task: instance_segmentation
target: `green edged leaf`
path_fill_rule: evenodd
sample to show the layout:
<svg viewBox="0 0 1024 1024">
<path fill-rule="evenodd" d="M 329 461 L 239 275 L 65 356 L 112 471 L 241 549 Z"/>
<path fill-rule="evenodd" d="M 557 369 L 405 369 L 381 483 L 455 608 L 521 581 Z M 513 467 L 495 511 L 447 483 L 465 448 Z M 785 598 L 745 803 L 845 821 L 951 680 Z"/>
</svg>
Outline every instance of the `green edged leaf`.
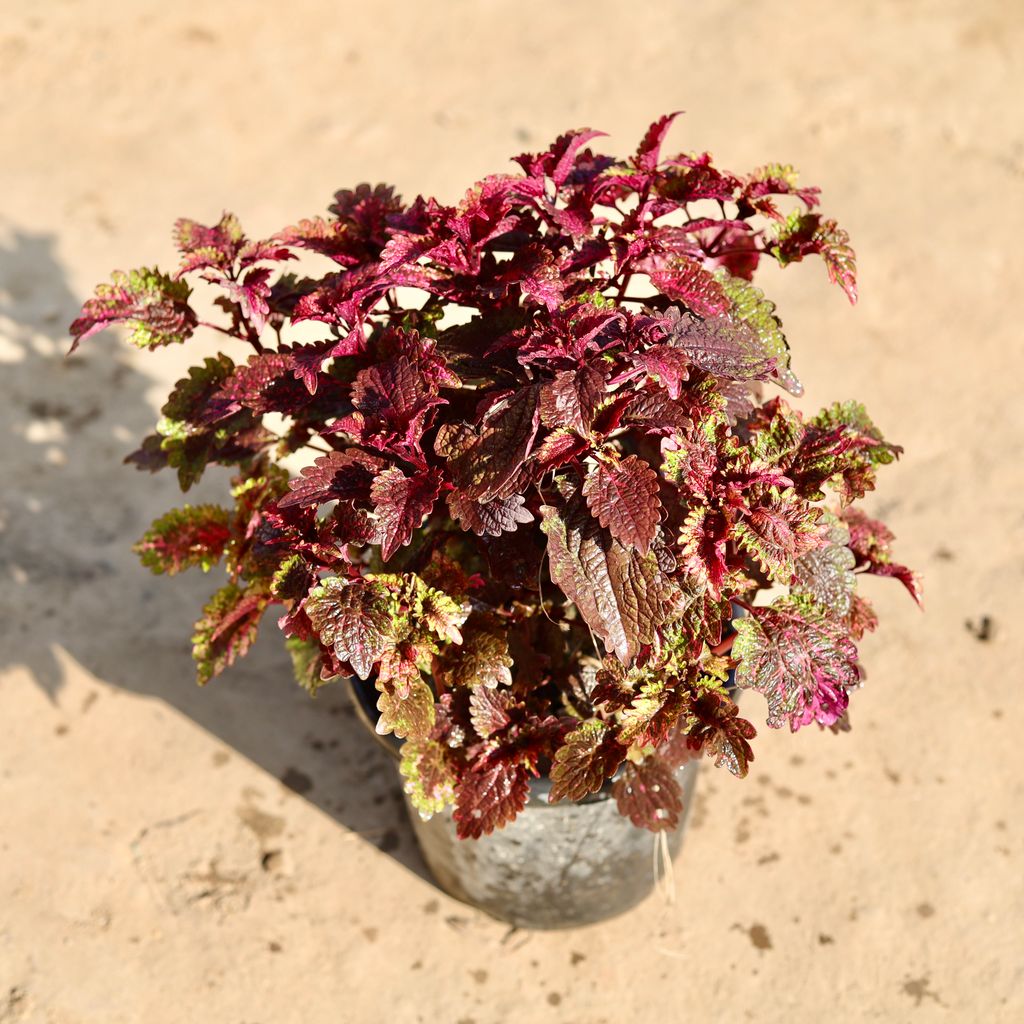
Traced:
<svg viewBox="0 0 1024 1024">
<path fill-rule="evenodd" d="M 206 572 L 219 562 L 231 538 L 228 509 L 213 505 L 186 506 L 172 510 L 156 520 L 133 549 L 138 554 L 143 565 L 156 574 L 174 575 L 186 569 L 197 566 Z"/>
</svg>

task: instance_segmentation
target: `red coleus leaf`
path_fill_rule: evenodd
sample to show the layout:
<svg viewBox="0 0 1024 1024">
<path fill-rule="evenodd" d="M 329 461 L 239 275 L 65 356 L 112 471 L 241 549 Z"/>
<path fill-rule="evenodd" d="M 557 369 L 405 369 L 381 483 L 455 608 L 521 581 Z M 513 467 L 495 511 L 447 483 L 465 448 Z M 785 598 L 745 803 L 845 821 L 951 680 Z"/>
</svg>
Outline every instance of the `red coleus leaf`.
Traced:
<svg viewBox="0 0 1024 1024">
<path fill-rule="evenodd" d="M 603 529 L 578 495 L 564 506 L 541 506 L 542 528 L 548 537 L 548 553 L 551 578 L 577 607 L 590 628 L 624 663 L 631 662 L 641 645 L 653 642 L 657 630 L 668 618 L 672 589 L 653 552 L 642 554 L 623 545 Z"/>
<path fill-rule="evenodd" d="M 221 282 L 230 298 L 238 303 L 243 317 L 251 323 L 257 334 L 262 332 L 270 312 L 268 301 L 271 291 L 268 281 L 272 268 L 262 267 L 255 267 L 248 270 L 239 280 Z"/>
<path fill-rule="evenodd" d="M 230 269 L 245 242 L 245 237 L 237 217 L 226 212 L 216 226 L 208 227 L 186 218 L 181 218 L 175 223 L 174 238 L 177 247 L 185 257 L 175 277 L 180 277 L 186 273 L 205 268 Z"/>
<path fill-rule="evenodd" d="M 488 834 L 512 821 L 525 806 L 529 795 L 529 774 L 526 767 L 516 764 L 500 762 L 492 765 L 473 766 L 463 774 L 456 787 L 456 799 L 454 817 L 458 837 L 475 839 Z"/>
<path fill-rule="evenodd" d="M 721 590 L 728 570 L 727 547 L 730 537 L 730 522 L 722 512 L 702 505 L 696 505 L 687 515 L 678 537 L 681 568 L 699 585 L 706 586 L 712 598 L 717 599 L 721 594 Z"/>
<path fill-rule="evenodd" d="M 218 591 L 205 607 L 202 618 L 197 621 L 192 639 L 193 655 L 197 668 L 197 680 L 202 686 L 248 652 L 257 635 L 259 621 L 270 599 L 258 586 L 242 587 L 234 583 L 229 583 Z"/>
<path fill-rule="evenodd" d="M 650 756 L 638 764 L 627 762 L 621 778 L 614 783 L 613 792 L 619 812 L 636 826 L 653 832 L 672 831 L 677 827 L 683 807 L 681 791 L 673 770 L 657 756 Z"/>
<path fill-rule="evenodd" d="M 848 703 L 848 691 L 859 683 L 857 651 L 842 623 L 828 617 L 824 611 L 808 608 L 792 598 L 780 598 L 769 607 L 737 620 L 734 624 L 737 634 L 731 654 L 737 660 L 736 679 L 738 685 L 757 689 L 769 700 L 769 726 L 778 727 L 787 722 L 794 731 L 814 720 L 823 725 L 832 725 L 844 716 Z"/>
<path fill-rule="evenodd" d="M 600 720 L 594 719 L 581 723 L 567 735 L 563 744 L 556 752 L 550 772 L 551 786 L 549 801 L 554 803 L 564 799 L 578 801 L 602 788 L 625 758 L 626 749 L 616 738 L 609 726 Z"/>
<path fill-rule="evenodd" d="M 294 356 L 288 352 L 265 352 L 250 356 L 247 363 L 236 368 L 211 401 L 208 407 L 206 422 L 212 422 L 245 407 L 259 414 L 274 411 L 293 416 L 311 402 L 313 397 L 301 380 L 296 378 Z"/>
<path fill-rule="evenodd" d="M 456 490 L 448 493 L 447 500 L 452 517 L 465 529 L 473 532 L 480 536 L 495 536 L 514 531 L 521 525 L 532 522 L 535 518 L 525 506 L 525 499 L 520 495 L 512 495 L 507 498 L 495 498 L 485 502 L 477 502 Z"/>
<path fill-rule="evenodd" d="M 662 385 L 673 400 L 679 399 L 683 384 L 689 377 L 691 360 L 684 350 L 668 344 L 653 345 L 646 350 L 632 354 L 632 361 L 650 377 Z"/>
<path fill-rule="evenodd" d="M 786 220 L 781 227 L 772 250 L 782 266 L 802 260 L 807 255 L 816 254 L 821 256 L 825 263 L 831 281 L 841 287 L 852 304 L 857 302 L 856 259 L 848 235 L 834 220 L 825 219 L 815 213 L 796 213 Z"/>
<path fill-rule="evenodd" d="M 128 341 L 140 348 L 152 348 L 183 342 L 191 336 L 198 320 L 188 301 L 192 289 L 184 282 L 175 281 L 155 269 L 142 268 L 128 273 L 114 272 L 111 283 L 97 286 L 95 296 L 85 302 L 78 318 L 71 324 L 70 332 L 74 339 L 71 351 L 75 350 L 82 341 L 111 326 L 122 324 L 130 330 Z"/>
<path fill-rule="evenodd" d="M 380 583 L 363 579 L 347 580 L 332 576 L 310 592 L 306 605 L 306 612 L 321 643 L 332 648 L 340 661 L 349 663 L 361 679 L 368 678 L 374 666 L 395 643 L 390 591 Z"/>
<path fill-rule="evenodd" d="M 300 476 L 288 482 L 292 492 L 280 500 L 279 505 L 282 509 L 294 506 L 303 507 L 321 504 L 336 499 L 351 501 L 367 501 L 370 497 L 370 491 L 375 475 L 385 467 L 383 460 L 356 449 L 346 449 L 318 457 L 312 466 L 304 467 Z"/>
<path fill-rule="evenodd" d="M 485 413 L 479 432 L 447 430 L 439 432 L 435 448 L 439 454 L 447 457 L 452 477 L 464 496 L 483 503 L 497 497 L 507 497 L 515 491 L 508 489 L 526 460 L 532 448 L 539 424 L 539 388 L 535 385 L 530 385 L 498 401 Z"/>
<path fill-rule="evenodd" d="M 387 562 L 398 548 L 408 544 L 414 532 L 431 512 L 440 490 L 440 482 L 434 472 L 422 473 L 410 478 L 396 467 L 390 467 L 376 476 L 371 487 L 370 496 L 380 529 L 383 561 Z"/>
<path fill-rule="evenodd" d="M 774 491 L 752 507 L 742 519 L 735 524 L 733 532 L 734 539 L 750 553 L 766 575 L 775 582 L 790 583 L 794 575 L 796 558 L 820 544 L 815 528 L 823 511 L 798 498 L 793 489 L 782 492 Z"/>
<path fill-rule="evenodd" d="M 614 538 L 626 547 L 636 548 L 642 555 L 647 554 L 656 534 L 661 514 L 658 475 L 645 461 L 633 454 L 620 461 L 599 461 L 584 482 L 582 492 L 592 513 Z"/>
<path fill-rule="evenodd" d="M 508 692 L 484 686 L 475 686 L 470 694 L 470 718 L 474 730 L 483 740 L 505 728 L 510 723 L 509 710 L 515 702 Z"/>
<path fill-rule="evenodd" d="M 540 398 L 541 419 L 545 426 L 552 428 L 568 427 L 583 435 L 588 434 L 594 417 L 606 398 L 606 385 L 605 376 L 599 368 L 590 364 L 585 364 L 577 369 L 557 372 L 553 380 L 543 385 Z"/>
<path fill-rule="evenodd" d="M 701 751 L 715 758 L 716 766 L 724 766 L 734 775 L 741 778 L 747 774 L 749 763 L 755 758 L 749 743 L 756 735 L 756 730 L 750 722 L 738 717 L 738 708 L 734 701 L 719 693 L 710 690 L 700 695 L 693 703 L 690 709 L 692 724 L 687 735 L 687 742 L 691 749 Z"/>
<path fill-rule="evenodd" d="M 730 309 L 730 301 L 713 274 L 695 260 L 677 257 L 666 260 L 653 260 L 640 265 L 655 287 L 670 299 L 681 302 L 691 311 L 701 317 L 713 317 L 725 314 Z"/>
<path fill-rule="evenodd" d="M 718 377 L 741 381 L 770 379 L 776 369 L 777 356 L 750 323 L 725 316 L 719 316 L 701 320 L 688 314 L 678 315 L 673 309 L 666 323 L 672 346 L 685 355 L 692 364 Z"/>
<path fill-rule="evenodd" d="M 893 577 L 899 580 L 917 602 L 921 604 L 921 586 L 917 577 L 908 567 L 892 562 L 891 543 L 894 538 L 892 532 L 881 521 L 869 517 L 859 510 L 848 508 L 842 512 L 842 519 L 849 531 L 849 547 L 856 559 L 856 569 L 875 575 Z"/>
<path fill-rule="evenodd" d="M 665 137 L 674 120 L 680 115 L 679 111 L 663 116 L 652 124 L 643 138 L 634 157 L 633 162 L 638 169 L 646 171 L 653 171 L 658 165 L 661 147 Z"/>
<path fill-rule="evenodd" d="M 546 152 L 534 155 L 525 154 L 515 159 L 531 177 L 547 176 L 551 178 L 557 187 L 563 185 L 569 176 L 580 149 L 591 139 L 605 135 L 606 133 L 589 129 L 581 129 L 559 136 Z"/>
<path fill-rule="evenodd" d="M 187 506 L 172 510 L 156 520 L 134 549 L 145 566 L 155 573 L 173 575 L 192 566 L 199 566 L 206 572 L 219 561 L 231 537 L 228 510 L 215 505 Z"/>
</svg>

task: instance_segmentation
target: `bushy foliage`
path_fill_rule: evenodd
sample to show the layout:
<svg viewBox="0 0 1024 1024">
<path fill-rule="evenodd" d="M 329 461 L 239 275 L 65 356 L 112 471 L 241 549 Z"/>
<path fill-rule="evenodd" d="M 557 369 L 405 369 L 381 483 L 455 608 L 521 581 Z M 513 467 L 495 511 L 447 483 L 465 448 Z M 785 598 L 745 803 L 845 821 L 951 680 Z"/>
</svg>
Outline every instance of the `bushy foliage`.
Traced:
<svg viewBox="0 0 1024 1024">
<path fill-rule="evenodd" d="M 405 739 L 402 768 L 411 797 L 425 815 L 452 804 L 461 836 L 478 837 L 513 819 L 527 801 L 531 775 L 550 774 L 553 800 L 584 798 L 614 778 L 617 805 L 634 823 L 656 830 L 674 826 L 681 808 L 673 768 L 702 753 L 741 776 L 752 759 L 753 725 L 739 716 L 728 679 L 765 695 L 769 725 L 845 727 L 850 692 L 859 684 L 856 641 L 876 620 L 854 583 L 861 572 L 897 577 L 917 596 L 912 573 L 891 561 L 887 528 L 849 507 L 897 454 L 857 403 L 835 405 L 807 419 L 779 397 L 761 400 L 765 385 L 800 394 L 779 317 L 752 277 L 764 258 L 788 265 L 815 254 L 852 301 L 856 297 L 854 256 L 845 232 L 816 212 L 817 189 L 799 187 L 792 168 L 770 165 L 743 177 L 718 170 L 708 154 L 660 156 L 669 116 L 653 124 L 633 156 L 623 161 L 592 151 L 593 131 L 570 131 L 542 152 L 516 158 L 522 172 L 485 178 L 454 207 L 419 197 L 407 205 L 386 185 L 338 192 L 327 216 L 304 220 L 265 241 L 249 241 L 231 214 L 212 227 L 179 220 L 174 235 L 183 260 L 174 275 L 141 269 L 100 287 L 71 328 L 76 342 L 111 324 L 124 324 L 143 348 L 182 342 L 204 326 L 233 338 L 248 355 L 208 358 L 173 389 L 155 431 L 129 459 L 148 471 L 171 466 L 187 491 L 211 462 L 236 469 L 229 507 L 187 506 L 158 519 L 137 549 L 156 573 L 224 562 L 229 580 L 207 605 L 193 638 L 201 683 L 249 649 L 263 613 L 274 606 L 301 684 L 309 690 L 357 674 L 379 690 L 380 729 Z M 188 299 L 195 279 L 217 288 L 222 323 L 203 326 Z M 297 252 L 320 254 L 334 265 L 318 277 L 286 273 Z M 319 325 L 319 341 L 297 343 L 292 327 L 305 321 Z M 291 479 L 279 462 L 299 452 L 307 465 Z"/>
</svg>

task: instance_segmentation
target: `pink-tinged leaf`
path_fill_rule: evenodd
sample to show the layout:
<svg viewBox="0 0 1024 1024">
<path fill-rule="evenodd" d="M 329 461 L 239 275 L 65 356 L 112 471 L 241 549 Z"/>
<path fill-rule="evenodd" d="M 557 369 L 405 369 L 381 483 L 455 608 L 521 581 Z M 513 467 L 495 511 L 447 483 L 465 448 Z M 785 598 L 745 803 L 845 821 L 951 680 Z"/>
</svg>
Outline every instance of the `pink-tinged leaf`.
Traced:
<svg viewBox="0 0 1024 1024">
<path fill-rule="evenodd" d="M 407 740 L 403 746 L 400 769 L 405 782 L 404 788 L 413 805 L 424 819 L 442 811 L 454 801 L 455 787 L 457 775 L 448 762 L 446 747 L 431 738 L 422 741 Z"/>
<path fill-rule="evenodd" d="M 606 383 L 604 374 L 596 366 L 586 364 L 576 369 L 556 372 L 555 379 L 542 385 L 540 403 L 542 421 L 547 427 L 555 428 L 568 427 L 583 435 L 588 434 L 594 418 L 606 397 Z"/>
<path fill-rule="evenodd" d="M 342 266 L 352 267 L 369 258 L 364 243 L 354 231 L 351 223 L 343 221 L 328 221 L 320 217 L 312 219 L 302 219 L 297 225 L 286 228 L 273 237 L 286 245 L 309 250 L 327 256 Z"/>
<path fill-rule="evenodd" d="M 211 268 L 226 270 L 232 266 L 246 238 L 236 215 L 225 213 L 216 226 L 207 227 L 187 218 L 181 218 L 175 223 L 174 232 L 175 245 L 184 256 L 182 264 L 176 274 L 176 278 L 198 269 Z"/>
<path fill-rule="evenodd" d="M 621 778 L 614 783 L 613 792 L 619 812 L 636 826 L 653 832 L 672 831 L 678 826 L 679 818 L 683 808 L 681 792 L 673 771 L 658 756 L 646 757 L 639 765 L 627 761 Z"/>
<path fill-rule="evenodd" d="M 485 502 L 497 497 L 506 497 L 515 492 L 507 489 L 515 479 L 530 453 L 539 425 L 539 387 L 530 385 L 493 405 L 485 415 L 479 433 L 462 435 L 456 447 L 446 455 L 455 482 L 465 497 Z M 438 435 L 438 453 L 443 455 L 446 438 Z"/>
<path fill-rule="evenodd" d="M 552 804 L 564 799 L 578 801 L 600 790 L 606 781 L 611 778 L 625 757 L 626 749 L 617 739 L 608 724 L 595 718 L 581 723 L 568 734 L 563 744 L 556 752 L 550 771 L 551 787 L 549 799 Z"/>
<path fill-rule="evenodd" d="M 735 776 L 741 778 L 746 776 L 749 764 L 755 757 L 748 741 L 756 737 L 756 730 L 750 722 L 738 717 L 738 708 L 734 701 L 719 693 L 709 691 L 700 695 L 694 702 L 691 709 L 693 723 L 687 737 L 687 743 L 693 749 L 714 757 L 716 766 L 725 767 Z"/>
<path fill-rule="evenodd" d="M 503 268 L 498 280 L 504 284 L 517 285 L 525 303 L 544 306 L 550 312 L 556 311 L 562 303 L 565 284 L 556 261 L 549 249 L 539 244 L 530 244 L 521 248 Z"/>
<path fill-rule="evenodd" d="M 762 693 L 769 701 L 769 726 L 778 727 L 787 721 L 793 731 L 816 720 L 820 725 L 832 725 L 842 718 L 849 702 L 848 691 L 859 684 L 856 647 L 849 638 L 845 624 L 827 617 L 825 613 L 801 605 L 795 598 L 780 598 L 769 607 L 733 622 L 737 635 L 731 654 L 737 660 L 736 679 L 738 686 L 752 688 Z"/>
<path fill-rule="evenodd" d="M 663 116 L 652 124 L 641 141 L 633 161 L 634 165 L 640 170 L 647 171 L 654 171 L 657 167 L 661 149 L 664 139 L 671 125 L 681 112 L 677 111 Z"/>
<path fill-rule="evenodd" d="M 698 504 L 687 515 L 678 537 L 680 560 L 680 568 L 691 577 L 698 586 L 706 586 L 713 599 L 717 600 L 721 595 L 721 589 L 728 571 L 727 548 L 730 537 L 729 523 L 721 512 Z"/>
<path fill-rule="evenodd" d="M 566 133 L 558 138 L 545 153 L 534 155 L 525 154 L 515 159 L 530 177 L 549 176 L 557 186 L 562 186 L 568 178 L 579 151 L 587 142 L 596 137 L 603 137 L 606 133 L 583 128 Z"/>
<path fill-rule="evenodd" d="M 410 478 L 395 466 L 380 473 L 373 481 L 370 494 L 381 532 L 381 558 L 386 563 L 398 548 L 408 544 L 414 532 L 431 512 L 440 490 L 440 482 L 433 472 L 422 473 Z"/>
<path fill-rule="evenodd" d="M 659 494 L 658 475 L 644 460 L 633 454 L 618 462 L 599 461 L 584 482 L 583 491 L 588 507 L 603 527 L 609 530 L 613 538 L 628 548 L 635 548 L 643 555 L 647 554 L 656 534 L 662 510 Z"/>
<path fill-rule="evenodd" d="M 764 573 L 773 581 L 788 584 L 793 580 L 796 558 L 820 544 L 815 529 L 823 511 L 798 498 L 791 489 L 780 493 L 769 494 L 761 502 L 754 505 L 734 527 L 732 536 L 756 561 Z"/>
<path fill-rule="evenodd" d="M 751 324 L 745 321 L 724 316 L 701 320 L 687 314 L 671 316 L 666 325 L 672 345 L 686 356 L 692 364 L 718 377 L 737 381 L 766 380 L 774 376 L 778 360 L 777 355 L 761 337 Z"/>
<path fill-rule="evenodd" d="M 675 257 L 667 260 L 648 261 L 640 267 L 649 277 L 653 285 L 671 300 L 683 303 L 689 310 L 701 317 L 713 317 L 725 314 L 730 309 L 730 301 L 715 276 L 695 260 Z"/>
<path fill-rule="evenodd" d="M 505 728 L 511 720 L 508 711 L 514 702 L 508 691 L 482 686 L 475 686 L 470 695 L 470 720 L 474 730 L 482 739 L 486 739 Z"/>
<path fill-rule="evenodd" d="M 460 491 L 451 491 L 446 498 L 452 517 L 466 530 L 471 531 L 480 536 L 498 536 L 502 534 L 515 531 L 520 525 L 532 522 L 534 517 L 525 506 L 525 500 L 522 495 L 512 495 L 507 498 L 495 498 L 482 503 L 466 497 Z"/>
<path fill-rule="evenodd" d="M 631 354 L 632 361 L 650 377 L 662 385 L 674 401 L 680 397 L 683 383 L 688 379 L 692 360 L 684 350 L 669 344 L 655 344 L 645 350 Z"/>
<path fill-rule="evenodd" d="M 255 267 L 248 270 L 238 282 L 226 281 L 221 284 L 232 300 L 238 303 L 243 317 L 251 323 L 257 334 L 262 332 L 270 312 L 267 300 L 271 293 L 271 288 L 268 281 L 272 269 L 265 267 Z"/>
<path fill-rule="evenodd" d="M 302 382 L 296 378 L 294 357 L 288 352 L 265 352 L 251 355 L 246 365 L 238 366 L 210 402 L 205 422 L 213 422 L 242 408 L 247 408 L 257 413 L 278 412 L 287 415 L 293 415 L 311 403 L 312 396 Z"/>
<path fill-rule="evenodd" d="M 256 588 L 244 588 L 234 583 L 229 583 L 218 591 L 205 607 L 202 618 L 196 622 L 192 639 L 193 655 L 197 668 L 197 681 L 202 686 L 247 653 L 256 637 L 260 619 L 269 601 L 268 594 Z"/>
<path fill-rule="evenodd" d="M 906 567 L 892 561 L 891 546 L 894 536 L 885 524 L 868 516 L 858 509 L 846 508 L 841 517 L 849 532 L 849 547 L 856 559 L 856 569 L 871 574 L 896 578 L 901 582 L 917 603 L 921 605 L 921 584 L 915 573 Z"/>
<path fill-rule="evenodd" d="M 156 269 L 141 268 L 128 273 L 114 272 L 111 283 L 97 286 L 94 297 L 85 302 L 79 316 L 69 327 L 73 337 L 72 352 L 84 340 L 109 327 L 122 324 L 130 330 L 128 341 L 139 348 L 152 348 L 184 342 L 191 336 L 198 322 L 196 315 L 188 301 L 192 289 L 184 282 L 175 281 Z"/>
<path fill-rule="evenodd" d="M 545 471 L 568 463 L 590 449 L 590 443 L 569 429 L 558 429 L 548 434 L 537 448 L 532 457 L 535 463 Z"/>
<path fill-rule="evenodd" d="M 445 642 L 458 645 L 465 641 L 460 628 L 468 617 L 471 607 L 468 601 L 458 600 L 442 590 L 430 587 L 425 587 L 421 597 L 419 616 L 423 625 Z M 452 581 L 446 581 L 450 587 Z"/>
<path fill-rule="evenodd" d="M 280 500 L 279 507 L 283 509 L 294 506 L 303 507 L 322 504 L 332 500 L 359 501 L 369 500 L 371 486 L 375 476 L 385 467 L 383 460 L 355 448 L 329 453 L 317 458 L 313 465 L 303 468 L 301 475 L 288 482 L 292 492 Z"/>
<path fill-rule="evenodd" d="M 500 762 L 491 766 L 473 767 L 463 774 L 456 787 L 456 803 L 454 812 L 457 834 L 460 839 L 476 839 L 488 834 L 512 821 L 525 806 L 529 795 L 529 771 L 521 765 Z"/>
<path fill-rule="evenodd" d="M 294 376 L 302 382 L 311 395 L 315 395 L 319 382 L 321 372 L 324 362 L 333 354 L 332 349 L 335 343 L 333 339 L 321 342 L 294 346 L 291 351 Z"/>
<path fill-rule="evenodd" d="M 395 643 L 390 594 L 386 587 L 377 582 L 360 579 L 350 581 L 337 577 L 330 577 L 311 592 L 306 604 L 306 612 L 322 644 L 332 647 L 340 661 L 349 663 L 362 680 L 368 678 L 374 666 Z"/>
<path fill-rule="evenodd" d="M 565 507 L 541 506 L 542 529 L 548 538 L 548 553 L 551 578 L 577 607 L 590 628 L 624 664 L 630 663 L 642 645 L 653 642 L 659 627 L 667 620 L 673 591 L 653 552 L 644 555 L 635 549 L 628 549 L 603 529 L 577 494 Z"/>
<path fill-rule="evenodd" d="M 172 510 L 156 520 L 134 548 L 144 565 L 156 574 L 174 575 L 190 567 L 199 566 L 206 572 L 220 560 L 231 537 L 228 510 L 214 505 L 187 506 Z"/>
<path fill-rule="evenodd" d="M 853 305 L 857 302 L 856 259 L 847 232 L 839 227 L 835 221 L 824 219 L 818 214 L 804 213 L 793 215 L 783 223 L 771 252 L 779 261 L 782 266 L 802 260 L 806 255 L 819 254 L 825 263 L 830 280 L 842 288 Z"/>
<path fill-rule="evenodd" d="M 792 592 L 796 595 L 806 596 L 823 608 L 830 609 L 835 616 L 850 617 L 855 593 L 856 579 L 853 570 L 857 560 L 848 546 L 849 534 L 843 526 L 838 524 L 828 524 L 818 538 L 818 544 L 798 557 L 795 563 L 795 577 L 792 584 Z"/>
</svg>

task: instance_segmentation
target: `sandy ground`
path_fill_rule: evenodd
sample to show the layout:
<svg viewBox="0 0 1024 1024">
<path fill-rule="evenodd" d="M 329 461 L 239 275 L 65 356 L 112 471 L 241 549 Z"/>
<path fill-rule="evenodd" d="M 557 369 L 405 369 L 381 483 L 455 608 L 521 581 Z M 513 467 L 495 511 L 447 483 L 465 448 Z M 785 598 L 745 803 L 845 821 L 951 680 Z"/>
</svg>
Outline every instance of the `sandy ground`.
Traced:
<svg viewBox="0 0 1024 1024">
<path fill-rule="evenodd" d="M 81 1024 L 405 1022 L 998 1021 L 1024 1020 L 1021 638 L 1013 621 L 1024 575 L 1020 290 L 1024 225 L 1024 6 L 1011 0 L 875 0 L 855 4 L 716 2 L 335 3 L 293 0 L 280 9 L 256 3 L 4 1 L 0 5 L 0 430 L 0 1023 Z M 680 107 L 689 112 L 672 133 L 676 148 L 708 148 L 737 171 L 774 159 L 796 163 L 851 232 L 860 256 L 863 302 L 852 311 L 816 265 L 771 280 L 811 402 L 859 396 L 907 456 L 884 474 L 873 508 L 890 518 L 904 558 L 924 574 L 928 609 L 923 617 L 893 584 L 872 587 L 885 625 L 863 650 L 870 674 L 849 736 L 760 734 L 752 777 L 742 783 L 707 768 L 675 879 L 675 902 L 657 896 L 619 921 L 562 934 L 512 932 L 441 894 L 424 876 L 392 772 L 333 691 L 312 703 L 293 685 L 274 641 L 203 692 L 192 684 L 187 635 L 212 579 L 153 580 L 128 550 L 152 517 L 179 500 L 173 479 L 134 474 L 119 458 L 151 424 L 163 393 L 204 346 L 147 356 L 106 335 L 66 362 L 63 331 L 81 300 L 112 268 L 173 261 L 169 227 L 178 214 L 210 222 L 230 207 L 256 237 L 324 209 L 334 190 L 370 178 L 454 200 L 476 176 L 506 167 L 506 157 L 584 123 L 609 131 L 611 151 L 627 153 L 655 115 Z"/>
</svg>

